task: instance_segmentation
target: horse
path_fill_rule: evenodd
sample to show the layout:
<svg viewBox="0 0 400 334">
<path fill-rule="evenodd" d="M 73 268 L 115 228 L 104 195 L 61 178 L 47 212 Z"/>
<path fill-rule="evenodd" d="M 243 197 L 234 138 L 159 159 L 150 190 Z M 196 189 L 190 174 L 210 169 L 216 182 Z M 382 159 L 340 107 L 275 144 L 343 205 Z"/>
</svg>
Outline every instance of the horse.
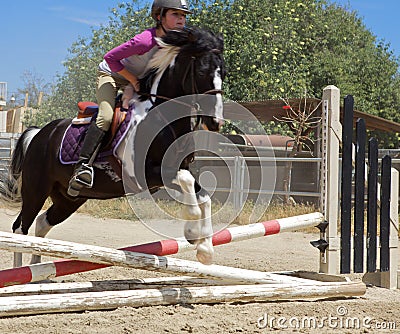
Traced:
<svg viewBox="0 0 400 334">
<path fill-rule="evenodd" d="M 181 192 L 183 199 L 182 215 L 186 222 L 183 229 L 185 238 L 195 246 L 197 260 L 204 264 L 211 264 L 213 259 L 211 208 L 211 197 L 200 185 L 189 171 L 189 165 L 193 160 L 193 153 L 189 153 L 179 160 L 178 165 L 163 167 L 163 156 L 174 142 L 198 129 L 218 131 L 223 123 L 222 85 L 225 74 L 223 54 L 223 40 L 221 36 L 200 28 L 187 28 L 181 31 L 170 31 L 158 40 L 159 48 L 149 61 L 147 74 L 140 80 L 141 92 L 131 107 L 133 115 L 129 124 L 128 132 L 114 153 L 122 166 L 123 177 L 114 179 L 104 170 L 95 167 L 94 180 L 92 188 L 82 188 L 78 197 L 70 197 L 67 192 L 68 184 L 73 171 L 73 164 L 67 165 L 61 163 L 59 158 L 60 146 L 64 134 L 72 119 L 60 119 L 52 121 L 41 128 L 31 127 L 25 130 L 17 141 L 7 174 L 2 176 L 1 196 L 10 203 L 17 202 L 21 205 L 19 213 L 12 226 L 12 232 L 27 235 L 36 217 L 35 236 L 44 238 L 52 228 L 65 220 L 89 199 L 108 199 L 126 196 L 127 192 L 125 183 L 133 182 L 142 190 L 148 189 L 152 194 L 162 187 L 175 189 Z M 142 136 L 148 140 L 146 152 L 132 151 L 142 145 Z M 22 254 L 14 253 L 14 267 L 22 266 Z M 49 196 L 52 204 L 45 212 L 39 215 L 40 211 Z M 33 255 L 30 263 L 37 263 L 41 261 L 40 255 Z M 155 127 L 157 128 L 152 138 L 144 136 Z M 134 173 L 135 166 L 143 166 L 143 171 Z M 189 103 L 176 98 L 190 96 Z M 174 112 L 160 108 L 166 103 Z M 133 146 L 132 137 L 138 143 Z M 139 122 L 137 115 L 143 116 Z"/>
</svg>

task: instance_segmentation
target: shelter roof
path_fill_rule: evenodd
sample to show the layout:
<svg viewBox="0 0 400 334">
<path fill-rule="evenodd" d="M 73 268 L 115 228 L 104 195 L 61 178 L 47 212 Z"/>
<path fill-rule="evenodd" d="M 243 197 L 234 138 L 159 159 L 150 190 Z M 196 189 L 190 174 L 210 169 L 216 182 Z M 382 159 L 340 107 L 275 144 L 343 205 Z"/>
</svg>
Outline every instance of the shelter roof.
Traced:
<svg viewBox="0 0 400 334">
<path fill-rule="evenodd" d="M 237 120 L 250 120 L 253 119 L 240 108 L 238 104 L 247 109 L 260 121 L 268 122 L 278 119 L 286 115 L 286 111 L 283 107 L 287 105 L 283 100 L 266 100 L 264 101 L 238 102 L 238 103 L 229 102 L 225 103 L 224 114 L 226 119 Z M 354 123 L 358 118 L 362 118 L 365 120 L 367 129 L 372 130 L 400 133 L 400 124 L 389 120 L 360 111 L 354 110 Z M 311 111 L 317 108 L 321 108 L 321 100 L 314 98 L 298 98 L 296 99 L 288 99 L 287 102 L 296 109 L 304 110 L 305 109 Z M 342 119 L 343 109 L 341 106 L 341 117 Z"/>
</svg>

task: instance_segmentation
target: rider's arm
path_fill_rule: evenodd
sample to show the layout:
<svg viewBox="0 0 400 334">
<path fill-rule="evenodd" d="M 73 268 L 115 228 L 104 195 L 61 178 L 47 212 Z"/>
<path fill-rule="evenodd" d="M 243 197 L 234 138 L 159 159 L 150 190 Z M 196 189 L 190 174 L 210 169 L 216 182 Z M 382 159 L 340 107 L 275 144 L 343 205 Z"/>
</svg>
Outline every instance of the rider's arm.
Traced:
<svg viewBox="0 0 400 334">
<path fill-rule="evenodd" d="M 136 55 L 140 55 L 144 54 L 149 51 L 154 47 L 156 43 L 154 39 L 155 33 L 155 28 L 149 29 L 137 35 L 130 40 L 122 44 L 108 52 L 106 54 L 104 57 L 109 66 L 111 71 L 118 73 L 125 77 L 136 89 L 138 83 L 138 79 L 133 74 L 126 70 L 121 60 L 122 60 L 136 54 Z"/>
<path fill-rule="evenodd" d="M 136 92 L 138 92 L 140 88 L 139 85 L 139 81 L 137 77 L 126 69 L 127 68 L 123 68 L 121 71 L 117 72 L 117 73 L 121 75 L 130 82 L 133 87 L 134 88 Z"/>
</svg>

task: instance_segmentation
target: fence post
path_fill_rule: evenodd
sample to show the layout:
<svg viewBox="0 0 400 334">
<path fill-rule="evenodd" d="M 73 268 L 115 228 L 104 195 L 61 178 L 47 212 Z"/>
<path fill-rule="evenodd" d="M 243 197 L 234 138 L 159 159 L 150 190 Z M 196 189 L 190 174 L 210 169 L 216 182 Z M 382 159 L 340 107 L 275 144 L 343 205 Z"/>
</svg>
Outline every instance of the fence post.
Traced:
<svg viewBox="0 0 400 334">
<path fill-rule="evenodd" d="M 368 163 L 369 167 L 368 172 L 368 191 L 367 214 L 367 272 L 376 272 L 377 250 L 377 207 L 378 197 L 377 193 L 378 183 L 378 144 L 376 138 L 372 138 L 369 140 L 368 155 Z"/>
<path fill-rule="evenodd" d="M 399 173 L 395 168 L 391 168 L 391 160 L 389 156 L 384 156 L 382 163 L 382 169 L 384 163 L 389 170 L 381 171 L 390 175 L 383 175 L 386 180 L 382 181 L 382 189 L 384 186 L 389 187 L 388 191 L 389 195 L 382 194 L 381 201 L 381 210 L 385 211 L 381 216 L 388 221 L 388 226 L 386 226 L 387 231 L 383 231 L 386 238 L 380 245 L 385 247 L 384 251 L 385 255 L 381 256 L 381 266 L 380 271 L 381 279 L 380 286 L 385 288 L 394 289 L 398 288 L 398 272 L 397 268 L 398 260 L 398 201 L 397 201 L 399 194 L 398 186 L 399 182 Z M 387 180 L 390 180 L 390 184 L 383 184 Z M 382 229 L 382 220 L 381 222 L 381 231 Z M 382 230 L 381 232 L 381 239 L 382 237 Z"/>
<path fill-rule="evenodd" d="M 239 156 L 234 156 L 234 164 L 233 187 L 233 205 L 235 210 L 242 210 L 245 200 L 244 199 L 244 186 L 245 172 L 246 162 L 244 158 Z M 246 200 L 248 195 L 248 190 L 246 193 Z"/>
<path fill-rule="evenodd" d="M 380 272 L 388 272 L 390 265 L 389 242 L 390 218 L 390 202 L 391 198 L 390 193 L 391 189 L 391 157 L 387 155 L 382 159 L 381 182 L 380 212 Z"/>
<path fill-rule="evenodd" d="M 356 147 L 355 178 L 355 195 L 354 208 L 354 256 L 353 261 L 355 273 L 363 273 L 364 269 L 364 222 L 365 178 L 365 156 L 366 134 L 366 125 L 364 119 L 361 118 L 357 120 L 356 127 Z"/>
<path fill-rule="evenodd" d="M 383 281 L 383 286 L 390 289 L 395 289 L 399 288 L 398 279 L 398 271 L 397 267 L 398 261 L 398 246 L 399 242 L 398 235 L 399 224 L 398 215 L 398 210 L 399 186 L 399 172 L 396 168 L 391 168 L 391 198 L 393 199 L 390 203 L 390 229 L 389 248 L 391 265 L 389 273 L 389 282 Z"/>
<path fill-rule="evenodd" d="M 353 145 L 352 141 L 353 127 L 353 113 L 354 99 L 351 95 L 345 97 L 344 102 L 342 141 L 342 166 L 341 189 L 341 249 L 340 272 L 342 274 L 350 273 L 351 265 L 351 215 L 352 193 L 352 159 L 353 153 L 352 149 Z"/>
<path fill-rule="evenodd" d="M 341 138 L 340 107 L 340 91 L 337 87 L 330 85 L 323 90 L 323 95 L 322 116 L 323 120 L 322 129 L 322 148 L 321 181 L 321 210 L 324 216 L 325 221 L 329 223 L 326 230 L 322 233 L 324 238 L 328 243 L 326 250 L 320 254 L 320 264 L 319 271 L 324 273 L 337 274 L 339 266 L 339 252 L 340 246 L 338 234 L 339 188 L 339 149 Z"/>
<path fill-rule="evenodd" d="M 399 172 L 394 168 L 390 168 L 390 157 L 387 156 L 382 159 L 382 177 L 381 184 L 377 186 L 382 192 L 379 199 L 381 208 L 380 227 L 380 266 L 379 271 L 365 273 L 363 277 L 363 283 L 370 284 L 390 289 L 395 289 L 399 286 L 398 281 L 398 208 L 398 203 L 399 191 Z M 367 260 L 372 261 L 372 259 Z"/>
</svg>

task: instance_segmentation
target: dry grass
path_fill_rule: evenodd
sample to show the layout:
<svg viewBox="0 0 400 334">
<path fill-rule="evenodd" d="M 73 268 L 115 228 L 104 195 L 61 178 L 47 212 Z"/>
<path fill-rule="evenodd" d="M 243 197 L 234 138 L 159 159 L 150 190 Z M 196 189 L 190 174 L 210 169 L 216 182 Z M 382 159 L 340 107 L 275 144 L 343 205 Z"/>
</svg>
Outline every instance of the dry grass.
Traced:
<svg viewBox="0 0 400 334">
<path fill-rule="evenodd" d="M 88 200 L 77 212 L 100 218 L 125 219 L 128 220 L 138 220 L 138 217 L 129 204 L 127 198 L 120 198 L 109 200 Z M 312 205 L 300 204 L 285 204 L 278 202 L 274 202 L 269 205 L 259 217 L 256 221 L 266 221 L 276 219 L 301 215 L 318 211 L 318 208 Z M 219 214 L 213 216 L 213 222 L 217 224 L 231 222 L 236 225 L 244 225 L 255 222 L 250 219 L 254 210 L 254 204 L 247 201 L 242 210 L 233 221 L 229 215 L 236 210 L 226 205 L 222 210 L 222 205 L 218 203 L 213 203 L 212 209 L 213 213 L 219 212 Z M 159 212 L 154 209 L 155 205 L 172 217 L 180 217 L 180 213 L 182 206 L 173 201 L 157 200 L 154 202 L 147 200 L 142 200 L 136 205 L 140 208 L 140 217 L 147 219 L 160 219 Z M 302 229 L 303 232 L 316 232 L 315 228 L 311 227 L 306 229 Z M 364 221 L 364 233 L 367 234 L 367 220 L 365 214 Z M 352 222 L 352 234 L 354 231 L 354 214 L 353 210 L 351 214 Z M 379 213 L 378 213 L 377 233 L 380 234 Z M 43 208 L 46 209 L 50 206 L 51 202 L 48 200 Z M 337 228 L 340 234 L 340 222 Z M 400 236 L 400 228 L 399 230 L 399 238 Z"/>
<path fill-rule="evenodd" d="M 110 218 L 134 220 L 138 220 L 138 217 L 130 206 L 126 198 L 120 198 L 106 201 L 94 200 L 90 200 L 78 210 L 78 212 L 94 216 L 100 218 Z M 260 208 L 265 212 L 261 215 L 259 220 L 263 221 L 287 217 L 300 215 L 317 211 L 315 207 L 311 205 L 298 204 L 294 205 L 290 205 L 279 203 L 272 203 L 266 209 Z M 140 216 L 147 219 L 155 219 L 159 218 L 159 213 L 154 208 L 155 205 L 173 217 L 179 217 L 182 206 L 176 202 L 157 199 L 155 203 L 149 200 L 138 200 L 141 202 L 135 205 L 140 207 Z M 250 219 L 254 210 L 254 204 L 251 202 L 247 202 L 238 216 L 233 221 L 234 224 L 243 225 L 253 222 Z M 228 206 L 223 207 L 218 203 L 213 203 L 212 210 L 214 214 L 218 210 L 219 214 L 214 216 L 217 219 L 226 222 L 231 211 Z M 257 212 L 261 211 L 259 206 Z M 227 212 L 226 216 L 223 212 Z"/>
<path fill-rule="evenodd" d="M 104 201 L 96 200 L 90 200 L 82 207 L 78 211 L 78 212 L 94 216 L 100 218 L 109 218 L 133 220 L 139 220 L 125 198 Z M 280 202 L 273 202 L 265 209 L 261 208 L 263 212 L 256 221 L 266 221 L 281 218 L 296 216 L 319 211 L 314 205 L 298 204 L 284 204 Z M 254 211 L 254 204 L 247 201 L 242 210 L 236 218 L 232 220 L 229 215 L 236 210 L 226 205 L 223 209 L 221 204 L 217 203 L 213 203 L 212 210 L 213 214 L 219 211 L 219 214 L 213 216 L 213 223 L 217 224 L 231 222 L 236 225 L 244 225 L 256 222 L 250 220 Z M 154 202 L 147 200 L 140 200 L 140 217 L 148 219 L 159 219 L 159 213 L 154 209 Z M 182 206 L 173 201 L 157 200 L 155 203 L 160 209 L 166 212 L 173 217 L 180 217 L 180 211 Z M 314 227 L 310 227 L 300 230 L 303 232 L 313 233 L 317 231 Z M 354 212 L 351 213 L 352 221 L 352 234 L 354 231 Z M 365 235 L 367 232 L 367 220 L 365 215 L 364 223 Z M 380 234 L 379 213 L 378 218 L 377 233 Z M 337 228 L 340 234 L 340 222 Z"/>
</svg>

